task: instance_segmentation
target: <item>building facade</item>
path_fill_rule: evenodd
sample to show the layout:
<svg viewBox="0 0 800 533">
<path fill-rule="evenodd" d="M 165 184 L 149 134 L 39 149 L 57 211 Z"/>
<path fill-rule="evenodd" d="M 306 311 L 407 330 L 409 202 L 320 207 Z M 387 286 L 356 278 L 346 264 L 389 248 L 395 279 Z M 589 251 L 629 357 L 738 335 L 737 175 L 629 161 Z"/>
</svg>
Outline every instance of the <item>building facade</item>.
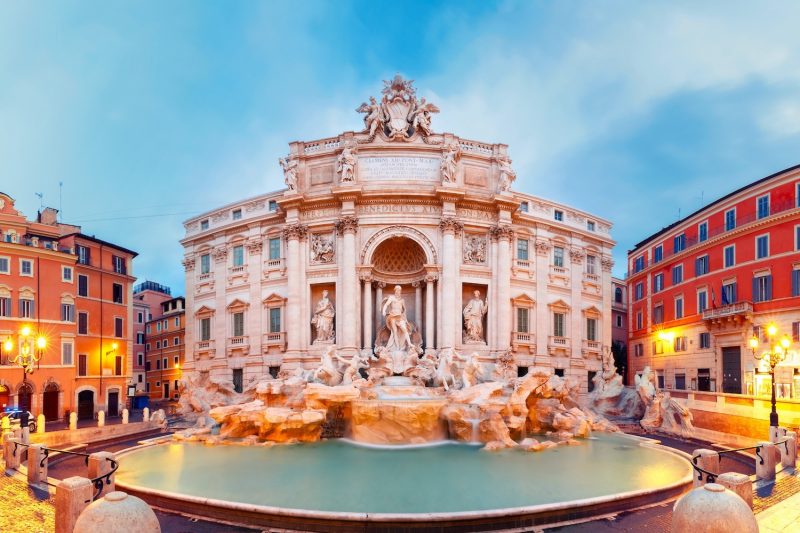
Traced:
<svg viewBox="0 0 800 533">
<path fill-rule="evenodd" d="M 187 370 L 207 372 L 215 379 L 232 381 L 239 391 L 259 375 L 297 367 L 313 368 L 323 350 L 333 343 L 341 354 L 371 353 L 390 336 L 386 316 L 389 296 L 402 298 L 412 343 L 433 354 L 444 348 L 479 354 L 487 362 L 510 350 L 523 373 L 533 364 L 553 368 L 556 373 L 576 377 L 585 392 L 611 342 L 611 223 L 581 211 L 512 190 L 515 176 L 505 145 L 482 143 L 430 131 L 431 105 L 417 99 L 409 82 L 397 79 L 386 83 L 383 100 L 363 105 L 365 131 L 315 141 L 290 143 L 288 158 L 281 160 L 287 189 L 230 204 L 186 221 L 185 254 L 187 322 Z"/>
<path fill-rule="evenodd" d="M 172 299 L 170 288 L 152 281 L 145 281 L 136 285 L 133 290 L 134 338 L 132 380 L 136 387 L 136 392 L 146 392 L 145 352 L 146 323 L 161 316 L 162 308 L 161 303 Z"/>
<path fill-rule="evenodd" d="M 798 358 L 800 323 L 800 167 L 794 167 L 762 179 L 720 198 L 687 217 L 640 242 L 628 255 L 629 274 L 627 280 L 630 325 L 629 362 L 634 375 L 648 365 L 657 372 L 659 386 L 669 389 L 709 391 L 762 396 L 770 395 L 771 383 L 767 367 L 756 361 L 748 343 L 753 334 L 762 342 L 759 352 L 767 348 L 767 325 L 775 324 L 779 336 L 788 335 L 791 345 L 787 359 L 775 370 L 779 397 L 800 397 L 800 362 Z"/>
<path fill-rule="evenodd" d="M 157 317 L 147 322 L 145 345 L 146 390 L 150 398 L 154 400 L 178 399 L 179 381 L 182 376 L 182 368 L 185 357 L 185 300 L 182 296 L 161 302 Z"/>
<path fill-rule="evenodd" d="M 8 407 L 26 408 L 36 415 L 43 413 L 48 420 L 62 419 L 69 411 L 77 411 L 81 418 L 92 418 L 101 408 L 113 416 L 121 409 L 130 375 L 132 348 L 132 312 L 131 289 L 134 278 L 128 273 L 135 252 L 81 233 L 80 227 L 58 222 L 56 209 L 44 209 L 34 221 L 29 221 L 14 208 L 14 199 L 0 193 L 0 339 L 3 345 L 0 360 L 0 403 Z M 34 350 L 39 357 L 33 373 L 23 377 L 23 369 L 14 360 L 25 349 Z"/>
<path fill-rule="evenodd" d="M 615 352 L 615 359 L 618 371 L 625 381 L 627 381 L 627 371 L 628 367 L 627 360 L 628 332 L 627 288 L 625 281 L 617 278 L 612 278 L 612 311 L 611 315 L 612 344 L 612 348 Z"/>
</svg>

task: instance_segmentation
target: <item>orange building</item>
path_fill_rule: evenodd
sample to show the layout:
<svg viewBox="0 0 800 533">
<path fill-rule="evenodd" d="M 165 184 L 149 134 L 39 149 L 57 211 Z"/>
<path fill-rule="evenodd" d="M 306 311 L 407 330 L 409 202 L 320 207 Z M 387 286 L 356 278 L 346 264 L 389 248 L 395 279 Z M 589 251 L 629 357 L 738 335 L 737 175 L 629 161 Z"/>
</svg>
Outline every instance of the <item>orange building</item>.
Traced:
<svg viewBox="0 0 800 533">
<path fill-rule="evenodd" d="M 36 415 L 43 413 L 48 420 L 63 419 L 69 411 L 77 411 L 82 418 L 92 418 L 98 410 L 104 409 L 113 417 L 123 405 L 129 375 L 131 351 L 131 289 L 134 278 L 129 273 L 131 262 L 137 253 L 80 233 L 80 227 L 58 222 L 56 210 L 48 208 L 39 213 L 35 221 L 29 221 L 14 208 L 14 199 L 0 192 L 0 341 L 0 406 L 26 408 Z M 28 349 L 39 358 L 27 376 L 14 360 Z"/>
<path fill-rule="evenodd" d="M 800 398 L 800 165 L 764 178 L 714 201 L 696 212 L 640 242 L 628 255 L 629 337 L 629 381 L 647 365 L 656 371 L 659 388 L 710 391 L 761 396 L 770 395 L 771 381 L 767 366 L 753 357 L 749 342 L 755 334 L 765 348 L 768 341 L 766 325 L 775 325 L 780 336 L 787 335 L 790 345 L 786 360 L 776 368 L 777 397 Z"/>
<path fill-rule="evenodd" d="M 161 304 L 172 298 L 170 288 L 155 282 L 147 280 L 138 284 L 133 289 L 134 336 L 132 380 L 136 387 L 137 393 L 145 392 L 146 388 L 145 353 L 146 341 L 146 323 L 161 316 Z"/>
<path fill-rule="evenodd" d="M 147 379 L 146 389 L 151 399 L 156 400 L 176 399 L 178 395 L 178 385 L 181 378 L 185 355 L 185 298 L 177 297 L 161 303 L 161 312 L 159 317 L 146 323 L 146 360 L 145 364 Z"/>
</svg>

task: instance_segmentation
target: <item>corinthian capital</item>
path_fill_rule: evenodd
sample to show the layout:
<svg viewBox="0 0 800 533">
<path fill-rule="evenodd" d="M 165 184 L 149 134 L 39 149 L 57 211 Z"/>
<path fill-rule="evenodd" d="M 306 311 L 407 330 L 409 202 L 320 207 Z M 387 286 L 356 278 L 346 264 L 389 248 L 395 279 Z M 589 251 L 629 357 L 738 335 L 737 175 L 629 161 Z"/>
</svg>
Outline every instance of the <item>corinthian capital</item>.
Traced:
<svg viewBox="0 0 800 533">
<path fill-rule="evenodd" d="M 610 257 L 606 256 L 601 259 L 601 264 L 603 271 L 607 272 L 611 272 L 612 269 L 614 265 L 614 262 Z"/>
<path fill-rule="evenodd" d="M 344 216 L 337 220 L 335 224 L 335 229 L 339 235 L 343 235 L 348 232 L 353 233 L 357 232 L 358 224 L 358 220 L 356 216 Z"/>
<path fill-rule="evenodd" d="M 551 249 L 551 245 L 548 241 L 540 239 L 536 241 L 535 245 L 538 254 L 543 255 L 548 255 Z"/>
<path fill-rule="evenodd" d="M 308 230 L 307 226 L 303 225 L 299 223 L 284 226 L 283 233 L 285 240 L 305 240 Z"/>
<path fill-rule="evenodd" d="M 583 251 L 577 248 L 571 248 L 569 252 L 571 261 L 577 264 L 581 264 L 584 257 Z"/>
<path fill-rule="evenodd" d="M 490 234 L 493 239 L 498 240 L 506 240 L 510 241 L 513 237 L 514 233 L 510 226 L 501 225 L 490 228 Z"/>
<path fill-rule="evenodd" d="M 183 265 L 186 272 L 193 271 L 195 266 L 195 258 L 191 256 L 186 256 L 182 262 L 182 266 Z"/>
<path fill-rule="evenodd" d="M 441 219 L 440 228 L 443 233 L 450 233 L 455 234 L 461 232 L 463 228 L 463 224 L 457 219 L 453 217 L 445 217 Z"/>
<path fill-rule="evenodd" d="M 215 261 L 218 263 L 226 261 L 228 251 L 226 247 L 222 246 L 219 246 L 215 248 L 212 253 Z"/>
</svg>

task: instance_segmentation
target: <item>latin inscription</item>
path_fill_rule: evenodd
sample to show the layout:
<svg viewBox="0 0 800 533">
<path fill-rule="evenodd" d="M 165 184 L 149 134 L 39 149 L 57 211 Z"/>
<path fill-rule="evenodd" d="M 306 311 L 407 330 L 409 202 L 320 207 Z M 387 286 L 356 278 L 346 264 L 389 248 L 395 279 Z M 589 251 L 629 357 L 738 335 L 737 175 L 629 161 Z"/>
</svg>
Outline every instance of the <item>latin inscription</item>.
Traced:
<svg viewBox="0 0 800 533">
<path fill-rule="evenodd" d="M 440 158 L 387 156 L 385 157 L 362 157 L 358 159 L 359 179 L 366 180 L 419 180 L 438 181 L 440 177 Z"/>
<path fill-rule="evenodd" d="M 442 211 L 441 206 L 427 205 L 403 204 L 369 204 L 358 206 L 357 211 L 359 215 L 380 214 L 425 214 L 440 215 Z"/>
</svg>

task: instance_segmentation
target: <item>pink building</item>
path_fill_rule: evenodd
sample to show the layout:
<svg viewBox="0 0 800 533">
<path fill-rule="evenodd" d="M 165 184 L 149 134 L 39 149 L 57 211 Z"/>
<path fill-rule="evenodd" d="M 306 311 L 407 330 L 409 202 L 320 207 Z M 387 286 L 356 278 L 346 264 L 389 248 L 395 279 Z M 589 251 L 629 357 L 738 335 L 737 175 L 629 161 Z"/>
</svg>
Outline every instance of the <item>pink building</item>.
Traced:
<svg viewBox="0 0 800 533">
<path fill-rule="evenodd" d="M 132 379 L 136 387 L 137 392 L 146 390 L 145 358 L 146 354 L 146 334 L 145 327 L 147 322 L 161 316 L 162 303 L 172 299 L 170 288 L 151 281 L 144 281 L 135 287 L 133 293 L 134 338 L 133 349 Z"/>
</svg>

